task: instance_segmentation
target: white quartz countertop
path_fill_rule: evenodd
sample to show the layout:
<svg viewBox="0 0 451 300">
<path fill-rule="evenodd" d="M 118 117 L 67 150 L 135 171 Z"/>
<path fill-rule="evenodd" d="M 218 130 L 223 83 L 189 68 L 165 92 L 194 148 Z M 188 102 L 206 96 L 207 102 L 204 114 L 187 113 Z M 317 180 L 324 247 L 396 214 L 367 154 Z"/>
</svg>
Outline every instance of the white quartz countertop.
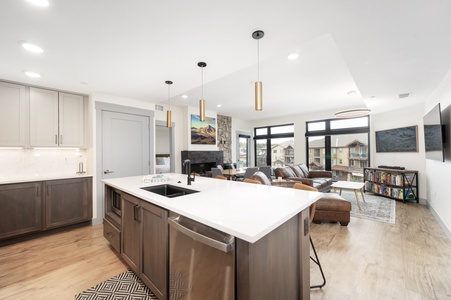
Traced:
<svg viewBox="0 0 451 300">
<path fill-rule="evenodd" d="M 321 193 L 317 192 L 311 192 L 289 188 L 261 185 L 202 177 L 197 177 L 191 185 L 187 185 L 187 176 L 180 174 L 165 174 L 171 181 L 149 183 L 143 182 L 143 176 L 108 179 L 102 180 L 106 184 L 166 209 L 227 233 L 251 243 L 255 242 L 312 204 L 320 197 Z M 166 183 L 198 191 L 200 192 L 173 198 L 169 198 L 141 189 L 141 187 L 164 184 Z"/>
<path fill-rule="evenodd" d="M 81 174 L 79 175 L 75 174 L 73 175 L 51 176 L 20 176 L 14 177 L 0 177 L 0 184 L 24 183 L 27 182 L 45 181 L 52 180 L 68 179 L 75 178 L 88 177 L 92 177 L 92 175 L 88 174 Z"/>
</svg>

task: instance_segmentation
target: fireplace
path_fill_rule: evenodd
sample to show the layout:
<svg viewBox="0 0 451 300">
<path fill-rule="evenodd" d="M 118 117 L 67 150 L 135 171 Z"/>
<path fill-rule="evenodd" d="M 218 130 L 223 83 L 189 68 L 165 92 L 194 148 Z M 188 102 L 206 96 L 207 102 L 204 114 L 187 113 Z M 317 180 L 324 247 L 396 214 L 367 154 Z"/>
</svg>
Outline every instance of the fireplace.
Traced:
<svg viewBox="0 0 451 300">
<path fill-rule="evenodd" d="M 200 176 L 210 176 L 209 170 L 210 172 L 212 167 L 213 168 L 223 164 L 223 151 L 189 151 L 185 150 L 181 152 L 182 164 L 184 160 L 189 159 L 191 163 L 191 171 L 200 174 Z M 182 172 L 185 172 L 182 166 Z"/>
</svg>

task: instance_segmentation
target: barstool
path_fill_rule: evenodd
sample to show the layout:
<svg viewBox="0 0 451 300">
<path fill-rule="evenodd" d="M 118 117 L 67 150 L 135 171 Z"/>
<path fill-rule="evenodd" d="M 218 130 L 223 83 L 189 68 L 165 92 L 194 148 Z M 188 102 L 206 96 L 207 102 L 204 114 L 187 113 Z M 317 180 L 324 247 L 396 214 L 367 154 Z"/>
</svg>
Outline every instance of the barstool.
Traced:
<svg viewBox="0 0 451 300">
<path fill-rule="evenodd" d="M 315 248 L 314 245 L 311 235 L 310 236 L 310 243 L 312 247 L 314 254 L 315 258 L 314 259 L 311 255 L 310 258 L 319 268 L 323 279 L 323 283 L 322 284 L 310 286 L 311 290 L 313 288 L 321 288 L 326 285 L 326 280 L 320 261 Z M 318 191 L 317 189 L 303 184 L 301 183 L 297 183 L 293 185 L 293 188 L 298 189 L 312 191 Z M 316 202 L 310 206 L 309 225 L 310 226 L 313 220 L 315 214 L 316 206 Z"/>
</svg>

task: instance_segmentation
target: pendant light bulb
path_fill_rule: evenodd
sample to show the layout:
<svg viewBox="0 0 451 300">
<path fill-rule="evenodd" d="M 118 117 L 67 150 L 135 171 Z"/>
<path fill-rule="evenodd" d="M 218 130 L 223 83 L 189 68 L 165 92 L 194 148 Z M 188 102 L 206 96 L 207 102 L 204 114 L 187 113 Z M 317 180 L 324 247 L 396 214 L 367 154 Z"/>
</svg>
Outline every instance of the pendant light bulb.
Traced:
<svg viewBox="0 0 451 300">
<path fill-rule="evenodd" d="M 199 102 L 199 108 L 200 114 L 199 112 L 200 120 L 201 122 L 205 121 L 205 101 L 203 98 L 203 68 L 207 66 L 208 65 L 204 62 L 199 62 L 198 65 L 201 69 L 201 98 Z"/>
<path fill-rule="evenodd" d="M 262 83 L 259 79 L 259 40 L 264 37 L 264 32 L 260 30 L 256 30 L 258 31 L 253 32 L 252 36 L 256 41 L 257 39 L 257 80 L 255 83 L 255 110 L 257 111 L 261 111 L 263 107 L 262 102 Z"/>
<path fill-rule="evenodd" d="M 171 128 L 172 126 L 172 113 L 170 109 L 170 85 L 174 84 L 173 83 L 172 81 L 165 81 L 165 82 L 168 86 L 168 108 L 167 113 L 166 126 L 167 128 Z"/>
</svg>

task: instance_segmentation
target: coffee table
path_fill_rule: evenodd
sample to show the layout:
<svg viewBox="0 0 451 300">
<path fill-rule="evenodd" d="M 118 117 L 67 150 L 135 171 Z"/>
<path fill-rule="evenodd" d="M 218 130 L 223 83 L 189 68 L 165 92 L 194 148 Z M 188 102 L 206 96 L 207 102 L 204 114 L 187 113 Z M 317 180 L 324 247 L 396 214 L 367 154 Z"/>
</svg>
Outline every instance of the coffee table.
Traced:
<svg viewBox="0 0 451 300">
<path fill-rule="evenodd" d="M 342 189 L 349 190 L 354 190 L 355 195 L 357 202 L 359 210 L 361 210 L 360 202 L 358 197 L 357 190 L 360 190 L 360 192 L 362 196 L 363 201 L 365 202 L 364 194 L 363 191 L 364 183 L 362 182 L 339 181 L 335 182 L 331 185 L 334 189 L 335 193 L 337 188 L 341 190 L 339 194 L 341 195 Z"/>
</svg>

